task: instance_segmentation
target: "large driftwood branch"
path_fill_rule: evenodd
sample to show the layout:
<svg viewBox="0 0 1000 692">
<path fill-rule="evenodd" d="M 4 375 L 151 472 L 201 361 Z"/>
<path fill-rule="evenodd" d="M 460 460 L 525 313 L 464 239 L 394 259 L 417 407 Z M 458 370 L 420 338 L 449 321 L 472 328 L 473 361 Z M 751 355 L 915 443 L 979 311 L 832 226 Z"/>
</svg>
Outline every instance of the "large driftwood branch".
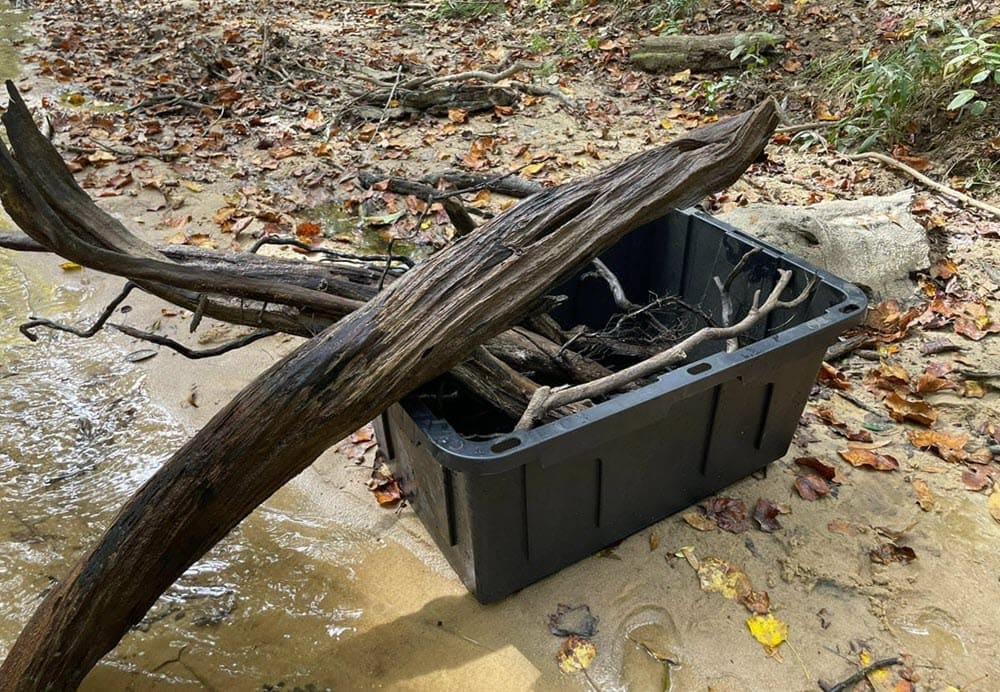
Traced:
<svg viewBox="0 0 1000 692">
<path fill-rule="evenodd" d="M 751 112 L 707 126 L 657 149 L 638 154 L 598 175 L 535 195 L 409 271 L 353 313 L 296 349 L 246 387 L 134 494 L 99 541 L 46 596 L 14 644 L 0 670 L 0 691 L 74 688 L 100 658 L 109 651 L 167 587 L 251 511 L 332 445 L 417 387 L 456 365 L 476 346 L 513 325 L 560 279 L 585 265 L 635 227 L 733 183 L 762 150 L 776 125 L 775 108 L 769 100 Z M 3 147 L 0 151 L 0 196 L 19 215 L 45 213 L 44 200 L 20 199 L 19 170 Z"/>
</svg>

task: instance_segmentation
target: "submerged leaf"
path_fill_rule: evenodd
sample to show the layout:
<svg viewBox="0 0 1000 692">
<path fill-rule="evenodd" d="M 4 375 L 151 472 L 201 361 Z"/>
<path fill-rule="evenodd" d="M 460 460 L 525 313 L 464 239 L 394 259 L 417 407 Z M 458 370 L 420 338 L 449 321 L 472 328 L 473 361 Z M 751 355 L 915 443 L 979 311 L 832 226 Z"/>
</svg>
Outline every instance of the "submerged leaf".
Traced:
<svg viewBox="0 0 1000 692">
<path fill-rule="evenodd" d="M 594 636 L 597 631 L 598 619 L 592 614 L 588 605 L 583 605 L 572 607 L 565 604 L 558 604 L 557 611 L 549 616 L 549 629 L 552 634 L 558 636 L 578 636 L 588 638 Z"/>
</svg>

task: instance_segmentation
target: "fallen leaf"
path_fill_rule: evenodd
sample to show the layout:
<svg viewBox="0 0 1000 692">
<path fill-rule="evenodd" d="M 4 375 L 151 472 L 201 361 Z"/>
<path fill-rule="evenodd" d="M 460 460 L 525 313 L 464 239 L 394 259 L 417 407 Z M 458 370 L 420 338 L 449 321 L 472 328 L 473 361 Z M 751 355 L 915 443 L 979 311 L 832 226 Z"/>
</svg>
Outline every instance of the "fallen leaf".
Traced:
<svg viewBox="0 0 1000 692">
<path fill-rule="evenodd" d="M 815 457 L 799 457 L 794 460 L 797 465 L 812 470 L 817 475 L 827 481 L 835 481 L 837 474 L 836 468 L 830 465 L 825 464 Z"/>
<path fill-rule="evenodd" d="M 781 525 L 777 518 L 780 513 L 779 508 L 764 498 L 759 498 L 756 503 L 753 512 L 753 517 L 762 531 L 770 533 L 780 529 Z"/>
<path fill-rule="evenodd" d="M 393 480 L 388 483 L 375 489 L 372 491 L 379 505 L 386 507 L 391 507 L 396 505 L 402 498 L 402 494 L 397 482 Z"/>
<path fill-rule="evenodd" d="M 945 390 L 955 390 L 960 388 L 960 385 L 955 382 L 930 374 L 926 373 L 919 377 L 914 387 L 915 392 L 920 394 L 937 392 Z"/>
<path fill-rule="evenodd" d="M 216 249 L 216 244 L 209 234 L 201 233 L 194 233 L 187 236 L 187 240 L 185 244 L 200 247 L 211 249 Z"/>
<path fill-rule="evenodd" d="M 673 74 L 669 77 L 670 84 L 685 84 L 689 82 L 691 77 L 691 69 L 687 69 L 680 71 Z"/>
<path fill-rule="evenodd" d="M 296 232 L 297 237 L 301 240 L 310 240 L 321 234 L 322 228 L 319 223 L 311 222 L 302 222 L 297 225 Z"/>
<path fill-rule="evenodd" d="M 934 263 L 930 268 L 930 275 L 934 278 L 941 279 L 946 281 L 952 277 L 958 274 L 958 267 L 951 259 L 941 258 Z"/>
<path fill-rule="evenodd" d="M 681 518 L 690 526 L 700 531 L 714 531 L 717 527 L 716 522 L 712 519 L 699 512 L 692 511 L 683 514 Z"/>
<path fill-rule="evenodd" d="M 986 446 L 981 448 L 977 449 L 970 453 L 966 461 L 977 464 L 990 464 L 994 458 L 994 454 Z"/>
<path fill-rule="evenodd" d="M 860 535 L 863 531 L 858 527 L 843 519 L 837 518 L 828 523 L 827 527 L 829 531 L 844 535 L 853 536 Z"/>
<path fill-rule="evenodd" d="M 987 504 L 988 509 L 992 517 L 998 522 L 1000 522 L 1000 490 L 994 488 L 994 492 L 989 497 Z"/>
<path fill-rule="evenodd" d="M 549 630 L 553 635 L 562 637 L 573 636 L 588 638 L 594 636 L 597 632 L 598 619 L 593 616 L 588 605 L 582 605 L 574 607 L 564 604 L 558 604 L 556 612 L 549 615 Z"/>
<path fill-rule="evenodd" d="M 81 270 L 83 267 L 79 264 L 71 261 L 60 263 L 60 268 L 64 271 L 74 271 Z"/>
<path fill-rule="evenodd" d="M 448 109 L 448 117 L 450 121 L 457 124 L 466 123 L 468 120 L 468 112 L 469 111 L 457 108 Z"/>
<path fill-rule="evenodd" d="M 569 636 L 564 642 L 556 657 L 557 662 L 561 671 L 567 674 L 586 670 L 591 665 L 597 654 L 596 646 L 590 640 L 577 636 Z"/>
<path fill-rule="evenodd" d="M 917 558 L 914 550 L 906 546 L 898 546 L 893 543 L 883 543 L 870 551 L 869 554 L 871 561 L 880 564 L 885 564 L 898 563 L 907 564 Z"/>
<path fill-rule="evenodd" d="M 890 455 L 878 454 L 868 449 L 856 448 L 850 448 L 846 450 L 838 450 L 838 454 L 846 461 L 856 467 L 868 467 L 880 471 L 891 471 L 897 469 L 899 465 L 898 461 Z"/>
<path fill-rule="evenodd" d="M 968 380 L 963 383 L 963 387 L 962 396 L 969 398 L 981 398 L 985 397 L 986 391 L 985 387 L 980 382 L 972 380 Z"/>
<path fill-rule="evenodd" d="M 931 451 L 944 460 L 954 463 L 964 461 L 968 458 L 968 453 L 963 449 L 969 440 L 969 436 L 964 434 L 950 434 L 933 430 L 912 430 L 908 432 L 908 440 L 916 447 Z"/>
<path fill-rule="evenodd" d="M 750 527 L 747 508 L 743 500 L 725 497 L 716 497 L 703 501 L 701 505 L 705 512 L 706 516 L 714 521 L 720 529 L 736 534 L 747 531 Z"/>
<path fill-rule="evenodd" d="M 988 473 L 981 467 L 968 467 L 963 470 L 962 477 L 963 483 L 968 490 L 973 491 L 981 491 L 989 487 L 992 483 L 992 479 Z"/>
<path fill-rule="evenodd" d="M 830 487 L 826 480 L 812 473 L 796 477 L 794 482 L 794 486 L 800 497 L 808 501 L 813 501 L 817 500 L 821 497 L 830 493 Z"/>
<path fill-rule="evenodd" d="M 192 218 L 190 215 L 177 215 L 179 216 L 169 217 L 165 219 L 164 223 L 167 227 L 175 229 L 180 229 L 190 222 Z"/>
<path fill-rule="evenodd" d="M 900 421 L 908 420 L 926 426 L 930 426 L 937 420 L 938 414 L 928 403 L 922 400 L 913 400 L 904 398 L 893 392 L 883 400 L 890 412 L 890 416 L 895 420 Z"/>
<path fill-rule="evenodd" d="M 780 645 L 787 640 L 788 632 L 787 624 L 777 619 L 771 614 L 762 615 L 758 614 L 747 619 L 746 623 L 753 637 L 766 648 L 769 654 L 773 654 Z"/>
<path fill-rule="evenodd" d="M 936 503 L 935 499 L 930 490 L 926 482 L 922 479 L 918 478 L 913 478 L 911 483 L 917 498 L 917 502 L 922 511 L 930 511 L 935 507 Z"/>
<path fill-rule="evenodd" d="M 357 430 L 349 436 L 352 443 L 356 444 L 373 441 L 374 439 L 374 430 L 373 426 L 369 424 Z"/>
<path fill-rule="evenodd" d="M 738 567 L 718 558 L 709 557 L 701 560 L 696 569 L 702 590 L 708 593 L 720 593 L 723 597 L 740 602 L 752 612 L 758 612 L 756 609 L 769 602 L 766 593 L 759 593 L 754 591 L 749 577 Z"/>
</svg>

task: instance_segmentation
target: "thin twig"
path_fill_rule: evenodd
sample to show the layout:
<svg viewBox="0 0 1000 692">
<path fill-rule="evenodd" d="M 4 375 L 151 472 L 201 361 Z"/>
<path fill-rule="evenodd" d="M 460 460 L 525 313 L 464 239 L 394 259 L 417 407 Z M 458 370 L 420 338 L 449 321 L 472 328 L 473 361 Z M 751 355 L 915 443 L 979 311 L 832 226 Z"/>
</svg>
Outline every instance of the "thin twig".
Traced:
<svg viewBox="0 0 1000 692">
<path fill-rule="evenodd" d="M 123 325 L 108 322 L 109 326 L 127 335 L 140 340 L 146 341 L 169 348 L 189 359 L 199 359 L 217 356 L 246 346 L 263 338 L 274 335 L 276 332 L 268 329 L 260 330 L 209 349 L 194 350 L 174 340 L 167 337 L 143 331 Z"/>
<path fill-rule="evenodd" d="M 44 327 L 49 329 L 71 333 L 79 337 L 86 338 L 92 337 L 101 329 L 117 308 L 138 285 L 127 281 L 120 292 L 105 308 L 94 323 L 89 328 L 83 329 L 41 318 L 33 317 L 18 327 L 19 331 L 32 342 L 36 342 L 39 336 L 30 330 L 39 327 Z"/>
<path fill-rule="evenodd" d="M 381 128 L 388 118 L 390 108 L 400 82 L 402 71 L 402 63 L 400 63 L 397 68 L 395 80 L 390 90 L 383 108 L 382 115 L 377 123 L 373 132 L 366 142 L 366 150 L 370 148 L 371 143 L 375 140 Z"/>
<path fill-rule="evenodd" d="M 909 166 L 886 155 L 874 152 L 868 152 L 847 156 L 851 160 L 875 160 L 905 173 L 926 186 L 944 195 L 1000 218 L 1000 208 L 973 198 L 966 194 L 935 181 Z"/>
<path fill-rule="evenodd" d="M 900 664 L 902 660 L 896 657 L 876 661 L 862 669 L 858 671 L 842 681 L 830 687 L 826 688 L 825 692 L 844 692 L 852 686 L 866 678 L 869 674 L 891 666 Z"/>
<path fill-rule="evenodd" d="M 510 87 L 534 96 L 550 96 L 555 98 L 560 101 L 563 106 L 572 113 L 578 113 L 580 109 L 577 103 L 572 99 L 568 97 L 558 88 L 515 81 L 511 81 Z"/>
<path fill-rule="evenodd" d="M 602 378 L 584 384 L 563 388 L 546 393 L 537 390 L 515 430 L 527 430 L 533 426 L 538 416 L 554 408 L 610 394 L 637 380 L 649 377 L 687 358 L 687 352 L 704 342 L 730 338 L 749 329 L 763 317 L 777 309 L 787 309 L 797 307 L 810 296 L 816 284 L 816 278 L 812 277 L 807 285 L 797 297 L 789 301 L 780 301 L 780 295 L 792 280 L 792 272 L 788 270 L 778 270 L 778 281 L 762 305 L 760 301 L 760 290 L 755 292 L 751 308 L 741 321 L 729 327 L 708 327 L 701 329 L 667 350 L 634 365 Z M 542 403 L 534 403 L 535 398 L 543 399 Z"/>
<path fill-rule="evenodd" d="M 816 121 L 807 123 L 795 124 L 777 127 L 774 132 L 777 134 L 795 134 L 804 131 L 820 129 L 824 129 L 837 126 L 843 124 L 839 119 L 832 121 Z"/>
</svg>

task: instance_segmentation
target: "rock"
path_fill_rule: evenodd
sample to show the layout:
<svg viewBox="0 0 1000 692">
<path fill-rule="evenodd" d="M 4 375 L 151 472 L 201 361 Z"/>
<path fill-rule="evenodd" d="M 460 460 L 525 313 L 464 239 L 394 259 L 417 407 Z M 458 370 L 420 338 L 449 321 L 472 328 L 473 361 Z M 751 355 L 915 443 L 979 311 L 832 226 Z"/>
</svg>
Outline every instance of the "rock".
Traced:
<svg viewBox="0 0 1000 692">
<path fill-rule="evenodd" d="M 773 244 L 858 285 L 873 299 L 905 298 L 915 290 L 909 274 L 929 266 L 929 245 L 924 228 L 914 219 L 909 210 L 913 190 L 905 190 L 890 196 L 880 197 L 863 197 L 856 200 L 826 202 L 804 207 L 757 204 L 739 208 L 719 215 L 720 219 L 751 235 Z"/>
</svg>

